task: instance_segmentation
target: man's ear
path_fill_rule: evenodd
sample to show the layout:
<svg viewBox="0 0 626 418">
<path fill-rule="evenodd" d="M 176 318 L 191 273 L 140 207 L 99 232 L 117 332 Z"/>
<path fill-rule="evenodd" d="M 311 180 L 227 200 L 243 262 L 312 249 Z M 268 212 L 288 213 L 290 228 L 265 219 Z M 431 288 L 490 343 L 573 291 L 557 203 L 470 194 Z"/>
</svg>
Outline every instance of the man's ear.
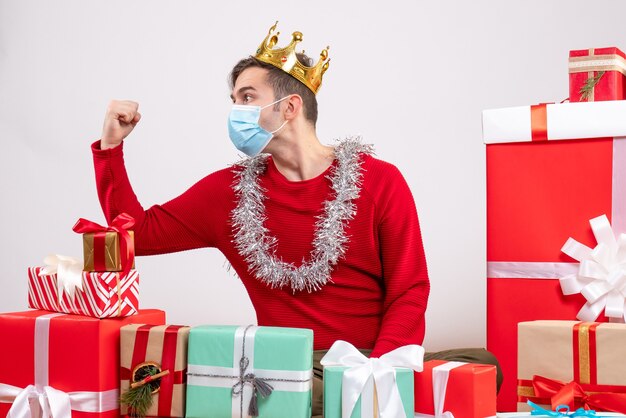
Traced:
<svg viewBox="0 0 626 418">
<path fill-rule="evenodd" d="M 296 94 L 292 94 L 288 100 L 287 99 L 287 104 L 284 115 L 286 120 L 291 120 L 296 118 L 303 110 L 303 101 L 300 95 Z"/>
</svg>

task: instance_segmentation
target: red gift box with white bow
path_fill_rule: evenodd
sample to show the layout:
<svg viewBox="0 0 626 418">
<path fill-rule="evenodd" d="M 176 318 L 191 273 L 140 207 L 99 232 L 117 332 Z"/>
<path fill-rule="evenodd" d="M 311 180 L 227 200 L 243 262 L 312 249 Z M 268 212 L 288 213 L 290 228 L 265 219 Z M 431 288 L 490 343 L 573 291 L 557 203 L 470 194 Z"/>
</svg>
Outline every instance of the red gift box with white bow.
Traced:
<svg viewBox="0 0 626 418">
<path fill-rule="evenodd" d="M 498 359 L 504 372 L 504 382 L 498 397 L 498 410 L 514 410 L 516 401 L 517 326 L 519 322 L 540 319 L 574 320 L 590 299 L 591 291 L 575 294 L 572 281 L 589 262 L 581 262 L 561 250 L 570 237 L 590 249 L 595 249 L 599 244 L 588 221 L 605 214 L 616 236 L 626 231 L 626 136 L 626 101 L 604 101 L 524 106 L 483 111 L 483 139 L 486 144 L 487 170 L 487 347 Z M 595 305 L 593 311 L 600 311 L 598 317 L 590 320 L 607 321 L 604 310 Z M 570 289 L 563 294 L 560 278 L 569 278 Z M 590 284 L 590 278 L 581 278 L 582 285 Z"/>
</svg>

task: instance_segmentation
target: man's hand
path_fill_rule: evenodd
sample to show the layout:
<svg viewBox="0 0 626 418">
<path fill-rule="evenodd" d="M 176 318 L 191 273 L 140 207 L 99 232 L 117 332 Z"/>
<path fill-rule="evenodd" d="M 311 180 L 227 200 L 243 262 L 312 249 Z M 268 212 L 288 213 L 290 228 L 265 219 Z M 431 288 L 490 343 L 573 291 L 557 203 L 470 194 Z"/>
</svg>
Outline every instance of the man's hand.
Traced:
<svg viewBox="0 0 626 418">
<path fill-rule="evenodd" d="M 139 103 L 125 100 L 124 101 L 112 100 L 109 104 L 106 111 L 101 141 L 101 149 L 106 149 L 116 147 L 129 135 L 141 118 L 141 114 L 138 111 Z"/>
</svg>

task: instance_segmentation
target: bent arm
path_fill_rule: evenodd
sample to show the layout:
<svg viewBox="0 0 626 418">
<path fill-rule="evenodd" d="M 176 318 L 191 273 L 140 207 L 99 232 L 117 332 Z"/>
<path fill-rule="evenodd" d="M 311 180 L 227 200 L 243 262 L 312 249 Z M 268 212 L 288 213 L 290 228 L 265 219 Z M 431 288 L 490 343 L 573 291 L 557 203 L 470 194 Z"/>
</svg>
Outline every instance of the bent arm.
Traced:
<svg viewBox="0 0 626 418">
<path fill-rule="evenodd" d="M 395 166 L 392 178 L 386 188 L 385 199 L 381 199 L 379 234 L 383 270 L 384 296 L 383 304 L 384 311 L 380 331 L 371 356 L 378 357 L 398 347 L 409 344 L 423 344 L 425 325 L 424 316 L 427 305 L 430 287 L 419 222 L 412 194 L 405 180 Z"/>
<path fill-rule="evenodd" d="M 100 149 L 100 141 L 95 141 L 92 148 L 98 197 L 106 219 L 110 223 L 119 213 L 126 212 L 137 220 L 134 228 L 136 255 L 148 255 L 168 253 L 204 247 L 216 246 L 215 228 L 212 222 L 216 217 L 210 201 L 216 204 L 215 190 L 218 186 L 215 176 L 209 175 L 176 198 L 162 205 L 155 205 L 146 210 L 142 207 L 131 186 L 124 163 L 123 152 L 123 143 L 116 147 L 107 149 Z"/>
</svg>

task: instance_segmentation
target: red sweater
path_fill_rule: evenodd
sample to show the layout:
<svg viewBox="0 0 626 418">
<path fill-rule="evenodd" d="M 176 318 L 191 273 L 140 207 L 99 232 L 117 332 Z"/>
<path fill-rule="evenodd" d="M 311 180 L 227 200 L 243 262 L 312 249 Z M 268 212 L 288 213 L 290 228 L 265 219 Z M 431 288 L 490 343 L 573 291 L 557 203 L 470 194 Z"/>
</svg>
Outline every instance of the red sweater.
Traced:
<svg viewBox="0 0 626 418">
<path fill-rule="evenodd" d="M 98 194 L 105 216 L 109 222 L 122 211 L 136 218 L 135 239 L 137 255 L 161 254 L 203 247 L 215 247 L 225 255 L 246 287 L 256 312 L 258 325 L 307 328 L 314 330 L 314 349 L 328 349 L 335 340 L 343 339 L 362 349 L 373 349 L 371 357 L 377 357 L 399 346 L 422 343 L 425 330 L 424 316 L 429 292 L 429 281 L 418 219 L 413 198 L 406 181 L 395 166 L 368 155 L 363 155 L 364 174 L 361 193 L 356 202 L 357 214 L 345 229 L 350 238 L 345 256 L 332 270 L 332 281 L 316 292 L 299 291 L 294 294 L 290 288 L 272 289 L 249 274 L 246 263 L 234 247 L 229 215 L 237 203 L 232 186 L 234 179 L 233 168 L 223 169 L 208 175 L 181 195 L 166 203 L 144 210 L 133 191 L 124 166 L 123 145 L 102 151 L 98 140 L 92 145 Z M 329 171 L 306 181 L 289 181 L 279 172 L 270 156 L 265 173 L 260 177 L 260 185 L 267 190 L 265 203 L 267 218 L 265 225 L 277 239 L 276 254 L 285 261 L 299 265 L 310 258 L 316 217 L 322 213 L 322 203 L 330 197 Z"/>
</svg>

